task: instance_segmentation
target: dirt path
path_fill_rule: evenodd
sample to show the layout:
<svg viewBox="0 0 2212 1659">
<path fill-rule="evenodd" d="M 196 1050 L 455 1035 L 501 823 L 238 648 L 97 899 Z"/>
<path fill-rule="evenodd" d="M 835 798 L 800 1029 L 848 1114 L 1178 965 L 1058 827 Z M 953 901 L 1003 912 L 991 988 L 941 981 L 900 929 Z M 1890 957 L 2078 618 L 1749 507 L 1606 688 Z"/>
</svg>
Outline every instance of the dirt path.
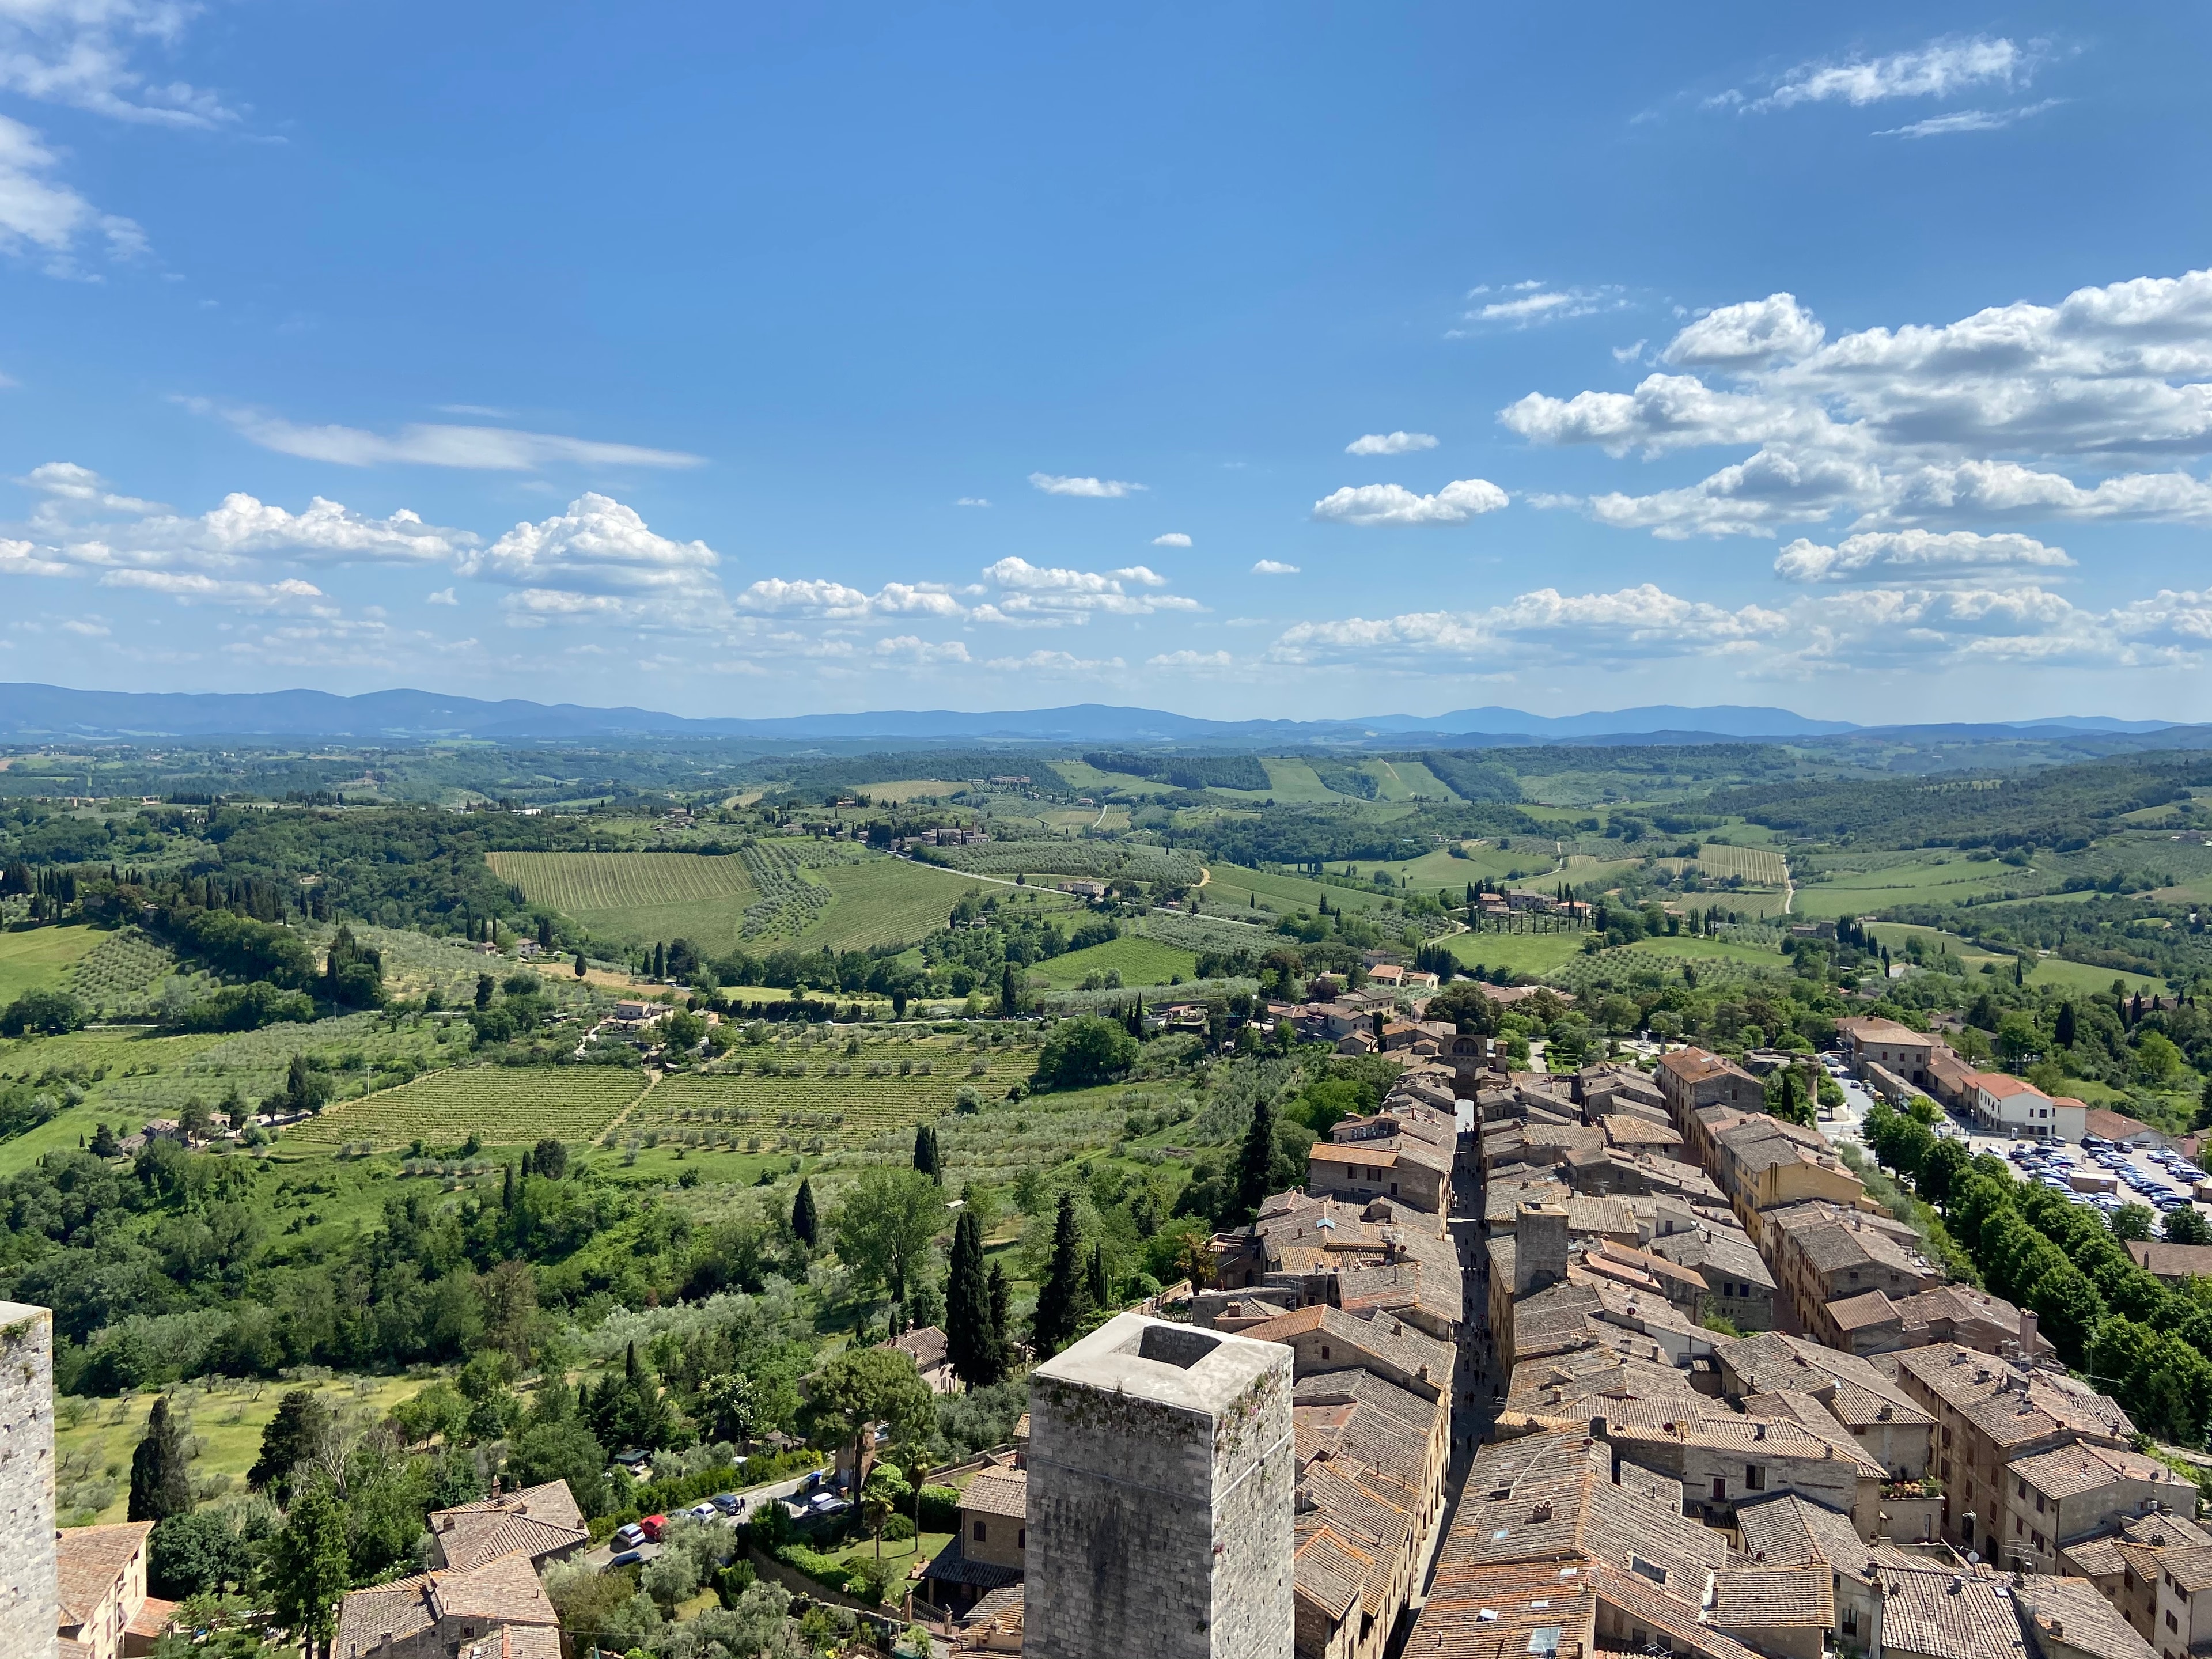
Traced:
<svg viewBox="0 0 2212 1659">
<path fill-rule="evenodd" d="M 646 1073 L 646 1082 L 640 1092 L 609 1124 L 592 1144 L 596 1150 L 609 1146 L 616 1133 L 645 1102 L 663 1076 L 661 1072 L 648 1068 Z"/>
</svg>

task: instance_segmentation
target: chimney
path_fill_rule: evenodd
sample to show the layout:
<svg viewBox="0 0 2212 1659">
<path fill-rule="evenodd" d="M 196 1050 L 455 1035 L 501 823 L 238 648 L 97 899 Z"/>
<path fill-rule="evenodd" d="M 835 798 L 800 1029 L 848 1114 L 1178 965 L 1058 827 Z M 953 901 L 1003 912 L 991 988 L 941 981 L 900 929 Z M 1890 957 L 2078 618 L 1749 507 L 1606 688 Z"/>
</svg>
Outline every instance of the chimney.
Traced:
<svg viewBox="0 0 2212 1659">
<path fill-rule="evenodd" d="M 2033 1363 L 2039 1338 L 2039 1316 L 2032 1311 L 2023 1309 L 2020 1314 L 2019 1340 L 2025 1361 Z"/>
</svg>

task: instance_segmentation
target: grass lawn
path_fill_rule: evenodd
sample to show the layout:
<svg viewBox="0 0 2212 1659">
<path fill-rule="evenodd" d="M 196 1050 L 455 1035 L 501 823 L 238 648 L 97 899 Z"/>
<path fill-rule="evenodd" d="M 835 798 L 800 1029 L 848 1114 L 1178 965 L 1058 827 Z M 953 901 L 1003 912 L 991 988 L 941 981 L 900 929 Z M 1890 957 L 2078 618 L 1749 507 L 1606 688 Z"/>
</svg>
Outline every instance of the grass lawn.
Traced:
<svg viewBox="0 0 2212 1659">
<path fill-rule="evenodd" d="M 1089 974 L 1118 969 L 1126 986 L 1165 985 L 1176 977 L 1186 980 L 1195 976 L 1197 954 L 1139 936 L 1125 936 L 1031 965 L 1029 973 L 1058 989 L 1077 988 Z"/>
<path fill-rule="evenodd" d="M 1787 960 L 1780 952 L 1725 939 L 1686 935 L 1640 940 L 1626 948 L 1630 951 L 1667 957 L 1685 957 L 1742 961 L 1759 967 L 1778 968 L 1786 965 Z"/>
<path fill-rule="evenodd" d="M 1540 977 L 1581 953 L 1585 933 L 1527 934 L 1481 932 L 1450 935 L 1443 941 L 1463 965 L 1486 970 L 1502 968 L 1531 977 Z"/>
<path fill-rule="evenodd" d="M 948 797 L 963 792 L 969 787 L 964 782 L 941 779 L 922 778 L 898 780 L 857 786 L 854 793 L 867 795 L 878 804 L 889 802 L 901 804 L 920 798 L 935 796 Z"/>
<path fill-rule="evenodd" d="M 1175 786 L 1126 774 L 1104 772 L 1081 761 L 1061 760 L 1052 763 L 1053 769 L 1077 791 L 1096 796 L 1116 793 L 1142 797 L 1171 793 Z"/>
<path fill-rule="evenodd" d="M 2108 994 L 2115 980 L 2124 983 L 2130 994 L 2139 992 L 2144 994 L 2163 994 L 2169 988 L 2164 980 L 2113 969 L 2103 968 L 2052 957 L 2041 958 L 2027 975 L 2028 983 L 2081 994 Z"/>
<path fill-rule="evenodd" d="M 198 1454 L 189 1467 L 196 1488 L 211 1477 L 228 1477 L 228 1491 L 240 1492 L 259 1452 L 261 1436 L 283 1395 L 296 1386 L 308 1386 L 343 1410 L 380 1417 L 426 1385 L 425 1381 L 404 1377 L 338 1378 L 311 1385 L 250 1380 L 228 1381 L 218 1391 L 180 1385 L 173 1399 L 172 1412 L 183 1408 Z M 56 1428 L 57 1483 L 61 1501 L 58 1519 L 64 1525 L 120 1522 L 127 1516 L 130 1462 L 155 1395 L 150 1393 L 98 1400 L 59 1400 Z"/>
<path fill-rule="evenodd" d="M 837 896 L 823 915 L 791 941 L 799 949 L 859 950 L 878 945 L 912 943 L 944 927 L 953 907 L 969 891 L 1007 901 L 1007 888 L 949 870 L 886 856 L 853 865 L 834 866 L 811 872 Z M 1039 901 L 1040 906 L 1057 908 L 1066 903 L 1066 896 L 1048 892 Z"/>
<path fill-rule="evenodd" d="M 1224 861 L 1208 865 L 1209 877 L 1201 895 L 1207 907 L 1234 908 L 1244 906 L 1249 895 L 1257 894 L 1261 907 L 1281 913 L 1299 910 L 1315 911 L 1322 896 L 1326 895 L 1331 905 L 1366 910 L 1379 906 L 1385 894 L 1382 890 L 1341 888 L 1299 877 L 1261 872 Z"/>
<path fill-rule="evenodd" d="M 9 1003 L 28 990 L 64 988 L 69 969 L 111 933 L 81 924 L 49 926 L 0 933 L 0 1004 Z"/>
</svg>

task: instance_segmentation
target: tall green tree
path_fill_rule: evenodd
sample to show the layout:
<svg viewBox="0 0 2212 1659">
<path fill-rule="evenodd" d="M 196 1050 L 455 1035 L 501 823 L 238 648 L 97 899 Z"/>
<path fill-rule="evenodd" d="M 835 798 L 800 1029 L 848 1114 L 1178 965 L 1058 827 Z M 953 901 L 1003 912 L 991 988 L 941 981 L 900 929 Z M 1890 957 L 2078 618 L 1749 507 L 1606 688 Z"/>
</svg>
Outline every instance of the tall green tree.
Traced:
<svg viewBox="0 0 2212 1659">
<path fill-rule="evenodd" d="M 802 1417 L 810 1438 L 820 1444 L 842 1445 L 851 1455 L 856 1472 L 861 1470 L 867 1439 L 875 1424 L 889 1425 L 893 1440 L 911 1444 L 925 1436 L 934 1419 L 934 1395 L 917 1373 L 912 1357 L 896 1347 L 872 1346 L 843 1351 L 829 1361 L 810 1381 Z"/>
<path fill-rule="evenodd" d="M 334 1412 L 312 1389 L 298 1389 L 289 1391 L 280 1400 L 277 1410 L 264 1431 L 258 1455 L 247 1476 L 248 1485 L 256 1490 L 272 1489 L 280 1504 L 289 1498 L 291 1480 L 299 1466 L 325 1448 L 334 1425 Z"/>
<path fill-rule="evenodd" d="M 929 1176 L 933 1181 L 942 1183 L 943 1171 L 936 1128 L 933 1124 L 916 1125 L 912 1161 L 915 1170 Z"/>
<path fill-rule="evenodd" d="M 128 1519 L 132 1522 L 164 1520 L 189 1513 L 191 1508 L 187 1449 L 180 1426 L 173 1416 L 167 1396 L 160 1396 L 153 1402 L 145 1432 L 132 1457 Z"/>
<path fill-rule="evenodd" d="M 799 1240 L 811 1249 L 818 1243 L 819 1226 L 815 1201 L 811 1190 L 810 1179 L 803 1178 L 794 1199 L 791 1218 L 792 1232 Z"/>
<path fill-rule="evenodd" d="M 1011 1285 L 1000 1264 L 994 1261 L 990 1266 L 987 1279 L 987 1291 L 990 1311 L 990 1326 L 996 1340 L 1002 1364 L 1011 1365 L 1015 1356 L 1010 1321 Z"/>
<path fill-rule="evenodd" d="M 271 1541 L 264 1575 L 276 1620 L 299 1640 L 303 1659 L 328 1659 L 336 1630 L 337 1601 L 349 1587 L 351 1575 L 345 1514 L 330 1474 L 319 1468 L 310 1471 L 294 1502 L 284 1527 Z"/>
<path fill-rule="evenodd" d="M 970 1210 L 963 1210 L 956 1222 L 947 1285 L 945 1328 L 951 1363 L 963 1382 L 971 1389 L 994 1384 L 1003 1377 L 1006 1364 L 1000 1334 L 994 1323 L 979 1218 Z"/>
<path fill-rule="evenodd" d="M 1088 1297 L 1094 1310 L 1106 1309 L 1112 1302 L 1110 1277 L 1103 1243 L 1094 1243 L 1090 1254 L 1086 1283 Z"/>
<path fill-rule="evenodd" d="M 1039 1358 L 1049 1358 L 1068 1345 L 1074 1338 L 1089 1308 L 1081 1237 L 1073 1194 L 1060 1194 L 1047 1277 L 1037 1298 L 1032 1321 L 1032 1343 Z"/>
<path fill-rule="evenodd" d="M 1275 1152 L 1275 1114 L 1272 1103 L 1262 1095 L 1255 1103 L 1239 1156 L 1235 1193 L 1237 1221 L 1252 1220 L 1268 1195 L 1269 1179 Z"/>
<path fill-rule="evenodd" d="M 917 1170 L 899 1170 L 877 1166 L 863 1171 L 838 1211 L 833 1227 L 833 1241 L 839 1259 L 865 1283 L 882 1285 L 892 1301 L 904 1301 L 908 1281 L 921 1277 L 931 1244 L 946 1219 L 944 1194 L 934 1180 Z"/>
</svg>

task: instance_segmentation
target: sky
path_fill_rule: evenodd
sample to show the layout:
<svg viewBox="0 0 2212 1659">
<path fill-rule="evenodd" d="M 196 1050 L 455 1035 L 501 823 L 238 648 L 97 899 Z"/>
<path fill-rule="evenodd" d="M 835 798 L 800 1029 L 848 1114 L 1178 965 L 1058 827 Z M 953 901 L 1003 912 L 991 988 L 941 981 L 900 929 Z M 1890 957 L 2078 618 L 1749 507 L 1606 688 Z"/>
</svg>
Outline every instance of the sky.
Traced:
<svg viewBox="0 0 2212 1659">
<path fill-rule="evenodd" d="M 2211 720 L 2212 15 L 2197 7 L 1542 8 L 1131 3 L 1092 15 L 986 4 L 818 7 L 0 0 L 0 680 L 143 690 L 426 690 L 718 714 L 1117 702 L 1230 719 L 1750 702 L 1868 722 L 2085 714 Z"/>
</svg>

